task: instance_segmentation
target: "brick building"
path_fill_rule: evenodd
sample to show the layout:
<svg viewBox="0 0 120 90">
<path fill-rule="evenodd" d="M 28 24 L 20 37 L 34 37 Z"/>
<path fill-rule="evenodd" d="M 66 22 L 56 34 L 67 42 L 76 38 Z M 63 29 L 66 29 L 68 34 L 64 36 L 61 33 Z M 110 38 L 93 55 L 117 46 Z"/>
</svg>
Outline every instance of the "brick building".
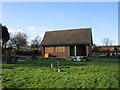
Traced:
<svg viewBox="0 0 120 90">
<path fill-rule="evenodd" d="M 91 55 L 91 45 L 93 44 L 92 37 L 92 33 L 91 28 L 84 28 L 82 29 L 76 29 L 64 30 L 54 31 L 50 31 L 46 32 L 43 39 L 41 43 L 42 49 L 42 55 L 44 56 L 45 53 L 49 53 L 51 57 L 61 57 L 76 56 L 87 56 Z"/>
<path fill-rule="evenodd" d="M 109 46 L 101 46 L 101 50 L 113 52 L 120 52 L 120 45 L 113 45 Z"/>
</svg>

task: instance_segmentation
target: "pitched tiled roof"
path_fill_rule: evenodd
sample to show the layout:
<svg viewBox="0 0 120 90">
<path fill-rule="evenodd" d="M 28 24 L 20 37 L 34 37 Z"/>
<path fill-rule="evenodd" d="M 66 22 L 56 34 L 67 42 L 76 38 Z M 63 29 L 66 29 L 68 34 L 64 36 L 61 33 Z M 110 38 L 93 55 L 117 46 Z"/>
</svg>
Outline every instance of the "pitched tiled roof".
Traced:
<svg viewBox="0 0 120 90">
<path fill-rule="evenodd" d="M 46 32 L 43 39 L 41 43 L 42 46 L 53 45 L 68 45 L 83 44 L 92 44 L 92 33 L 91 28 L 84 28 L 82 29 L 76 29 L 64 30 L 54 31 L 50 31 Z"/>
</svg>

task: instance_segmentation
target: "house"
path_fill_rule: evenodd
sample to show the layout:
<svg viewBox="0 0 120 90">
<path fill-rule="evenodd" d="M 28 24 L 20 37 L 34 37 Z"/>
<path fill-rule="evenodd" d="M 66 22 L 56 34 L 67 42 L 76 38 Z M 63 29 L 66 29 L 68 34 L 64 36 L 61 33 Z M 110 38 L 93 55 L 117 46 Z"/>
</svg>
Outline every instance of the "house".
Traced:
<svg viewBox="0 0 120 90">
<path fill-rule="evenodd" d="M 91 54 L 91 45 L 93 44 L 92 37 L 92 32 L 91 28 L 84 28 L 80 29 L 73 29 L 67 30 L 51 31 L 47 31 L 45 34 L 43 39 L 41 43 L 42 49 L 42 54 L 44 57 L 45 53 L 51 54 L 49 55 L 52 57 L 61 57 L 65 58 L 63 57 L 74 56 L 90 56 Z"/>
<path fill-rule="evenodd" d="M 120 45 L 113 45 L 109 46 L 101 46 L 101 50 L 112 52 L 120 52 Z"/>
</svg>

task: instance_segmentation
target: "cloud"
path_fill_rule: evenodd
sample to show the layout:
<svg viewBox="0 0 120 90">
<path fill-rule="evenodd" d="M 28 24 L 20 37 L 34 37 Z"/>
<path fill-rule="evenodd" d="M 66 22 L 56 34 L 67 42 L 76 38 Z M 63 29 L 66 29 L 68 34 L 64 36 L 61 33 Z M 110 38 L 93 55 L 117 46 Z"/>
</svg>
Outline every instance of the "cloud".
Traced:
<svg viewBox="0 0 120 90">
<path fill-rule="evenodd" d="M 25 31 L 21 29 L 18 29 L 17 32 L 25 33 Z"/>
<path fill-rule="evenodd" d="M 33 26 L 28 26 L 28 29 L 30 30 L 34 30 L 37 29 Z"/>
<path fill-rule="evenodd" d="M 45 31 L 47 30 L 47 27 L 43 26 L 28 26 L 28 30 L 31 30 L 38 31 L 36 30 Z"/>
<path fill-rule="evenodd" d="M 36 36 L 40 36 L 42 39 L 44 35 L 47 30 L 47 27 L 45 26 L 35 26 L 31 25 L 33 26 L 28 26 L 27 29 L 31 31 L 28 32 L 31 34 L 32 38 L 35 38 Z"/>
<path fill-rule="evenodd" d="M 40 30 L 44 32 L 45 31 L 47 30 L 47 27 L 43 26 L 42 27 L 41 25 Z"/>
<path fill-rule="evenodd" d="M 8 32 L 13 34 L 17 34 L 19 32 L 24 33 L 26 32 L 22 29 L 8 29 Z"/>
<path fill-rule="evenodd" d="M 45 32 L 48 30 L 47 27 L 43 26 L 41 26 L 40 29 L 41 32 L 39 36 L 43 39 Z"/>
</svg>

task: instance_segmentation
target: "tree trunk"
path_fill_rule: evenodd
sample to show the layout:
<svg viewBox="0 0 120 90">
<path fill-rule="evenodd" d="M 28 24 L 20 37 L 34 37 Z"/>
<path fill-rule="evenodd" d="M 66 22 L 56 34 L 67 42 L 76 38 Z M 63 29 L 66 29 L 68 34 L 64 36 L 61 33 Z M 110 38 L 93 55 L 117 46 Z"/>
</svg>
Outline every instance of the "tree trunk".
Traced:
<svg viewBox="0 0 120 90">
<path fill-rule="evenodd" d="M 5 54 L 5 50 L 4 47 L 5 41 L 3 41 L 2 44 L 2 53 Z"/>
<path fill-rule="evenodd" d="M 20 48 L 18 47 L 20 46 L 17 46 L 18 52 Z"/>
</svg>

